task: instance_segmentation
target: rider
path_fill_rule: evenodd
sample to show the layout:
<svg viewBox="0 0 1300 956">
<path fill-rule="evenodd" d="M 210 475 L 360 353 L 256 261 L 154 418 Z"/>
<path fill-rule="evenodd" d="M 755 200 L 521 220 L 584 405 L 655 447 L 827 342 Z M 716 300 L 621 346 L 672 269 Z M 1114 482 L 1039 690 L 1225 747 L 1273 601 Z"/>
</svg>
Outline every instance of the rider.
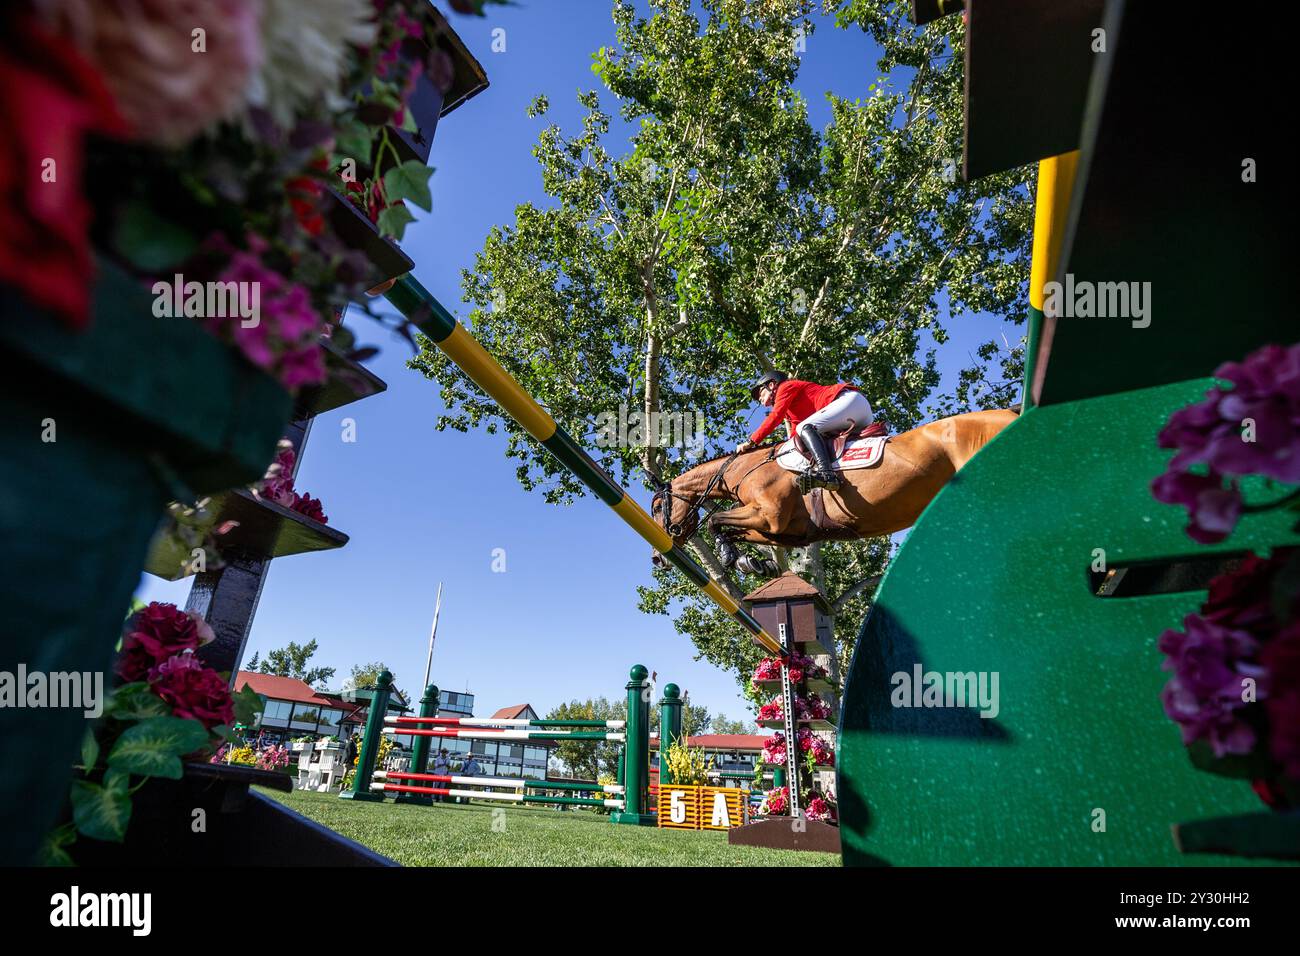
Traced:
<svg viewBox="0 0 1300 956">
<path fill-rule="evenodd" d="M 873 422 L 874 414 L 869 402 L 856 386 L 843 383 L 825 386 L 810 382 L 792 379 L 784 372 L 772 371 L 760 377 L 751 390 L 753 397 L 763 405 L 771 407 L 772 411 L 747 440 L 738 446 L 737 451 L 743 452 L 758 446 L 784 419 L 789 422 L 791 435 L 797 434 L 813 457 L 814 466 L 807 471 L 812 483 L 831 488 L 839 487 L 842 478 L 833 470 L 833 463 L 825 438 L 852 428 L 866 426 Z"/>
</svg>

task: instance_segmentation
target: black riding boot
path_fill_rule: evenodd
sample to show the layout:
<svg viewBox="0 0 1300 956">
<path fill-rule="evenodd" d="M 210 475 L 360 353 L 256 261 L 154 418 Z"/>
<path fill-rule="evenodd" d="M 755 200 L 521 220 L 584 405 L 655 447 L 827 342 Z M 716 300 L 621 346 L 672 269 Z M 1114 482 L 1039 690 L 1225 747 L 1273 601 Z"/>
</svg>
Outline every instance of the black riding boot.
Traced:
<svg viewBox="0 0 1300 956">
<path fill-rule="evenodd" d="M 833 469 L 833 464 L 826 440 L 814 427 L 800 429 L 800 436 L 807 450 L 812 454 L 814 462 L 801 477 L 801 490 L 807 491 L 814 487 L 820 487 L 834 489 L 839 487 L 842 479 Z"/>
</svg>

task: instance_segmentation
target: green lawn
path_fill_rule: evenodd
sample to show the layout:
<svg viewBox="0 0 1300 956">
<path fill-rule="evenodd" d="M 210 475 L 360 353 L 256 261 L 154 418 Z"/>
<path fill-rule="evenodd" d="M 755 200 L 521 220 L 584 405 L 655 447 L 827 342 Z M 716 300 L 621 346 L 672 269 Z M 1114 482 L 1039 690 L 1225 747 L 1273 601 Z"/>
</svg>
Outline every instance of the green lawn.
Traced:
<svg viewBox="0 0 1300 956">
<path fill-rule="evenodd" d="M 335 794 L 295 791 L 289 794 L 259 790 L 296 811 L 406 866 L 839 866 L 839 855 L 728 846 L 725 832 L 660 830 L 652 827 L 614 826 L 606 816 L 587 811 L 561 811 L 548 808 L 442 804 L 431 807 L 344 801 Z"/>
</svg>

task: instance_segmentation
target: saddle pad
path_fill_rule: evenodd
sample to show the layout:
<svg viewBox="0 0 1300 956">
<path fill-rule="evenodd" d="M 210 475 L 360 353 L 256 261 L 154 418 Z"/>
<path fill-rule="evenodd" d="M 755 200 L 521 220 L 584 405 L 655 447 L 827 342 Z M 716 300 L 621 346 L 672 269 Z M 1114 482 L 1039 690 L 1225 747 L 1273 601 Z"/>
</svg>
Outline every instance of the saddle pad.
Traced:
<svg viewBox="0 0 1300 956">
<path fill-rule="evenodd" d="M 836 459 L 833 466 L 836 471 L 850 470 L 875 466 L 882 458 L 885 445 L 888 440 L 886 436 L 850 440 L 847 444 L 841 456 Z M 781 467 L 789 471 L 802 472 L 808 467 L 809 462 L 799 449 L 795 447 L 793 440 L 787 440 L 777 450 L 776 461 Z"/>
</svg>

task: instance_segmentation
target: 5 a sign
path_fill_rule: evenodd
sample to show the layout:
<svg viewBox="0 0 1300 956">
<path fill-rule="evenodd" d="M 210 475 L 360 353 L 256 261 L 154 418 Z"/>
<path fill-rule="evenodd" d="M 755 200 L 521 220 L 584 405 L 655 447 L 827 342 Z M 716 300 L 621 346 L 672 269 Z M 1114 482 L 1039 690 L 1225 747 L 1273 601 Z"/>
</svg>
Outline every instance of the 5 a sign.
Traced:
<svg viewBox="0 0 1300 956">
<path fill-rule="evenodd" d="M 744 813 L 747 792 L 738 787 L 718 787 L 662 785 L 659 787 L 657 820 L 660 828 L 725 830 L 745 824 Z"/>
</svg>

